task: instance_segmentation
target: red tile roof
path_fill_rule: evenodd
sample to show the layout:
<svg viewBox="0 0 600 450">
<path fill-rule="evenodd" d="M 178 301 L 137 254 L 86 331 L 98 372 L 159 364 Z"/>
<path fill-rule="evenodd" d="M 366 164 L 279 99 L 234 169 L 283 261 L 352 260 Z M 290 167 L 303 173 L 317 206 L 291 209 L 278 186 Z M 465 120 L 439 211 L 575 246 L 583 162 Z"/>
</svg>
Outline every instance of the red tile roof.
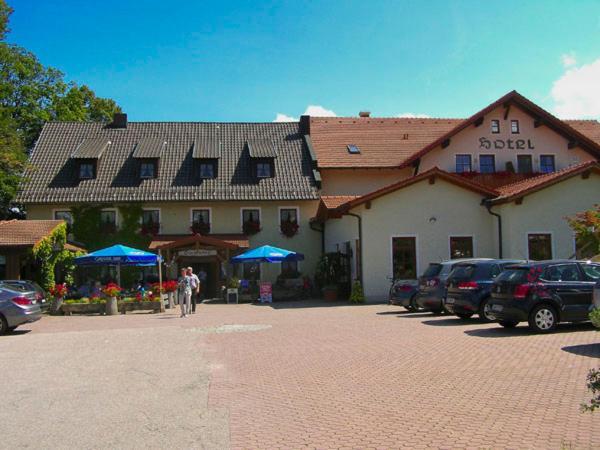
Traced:
<svg viewBox="0 0 600 450">
<path fill-rule="evenodd" d="M 549 186 L 565 180 L 577 175 L 590 171 L 594 171 L 600 173 L 600 164 L 594 161 L 591 161 L 576 165 L 551 173 L 541 175 L 497 188 L 498 195 L 493 201 L 493 203 L 501 203 L 509 201 L 540 190 Z"/>
<path fill-rule="evenodd" d="M 194 244 L 196 242 L 206 245 L 218 247 L 233 248 L 249 248 L 249 242 L 248 237 L 242 234 L 211 234 L 209 235 L 158 235 L 153 238 L 149 245 L 150 250 L 173 248 Z"/>
<path fill-rule="evenodd" d="M 324 205 L 327 209 L 334 209 L 338 207 L 343 204 L 360 197 L 356 195 L 337 195 L 335 196 L 322 196 L 321 199 L 323 201 Z"/>
<path fill-rule="evenodd" d="M 466 119 L 398 118 L 364 118 L 310 117 L 309 127 L 312 146 L 316 154 L 319 168 L 383 168 L 406 167 L 428 152 L 439 146 L 447 139 L 469 126 L 489 112 L 504 104 L 514 103 L 555 131 L 578 143 L 581 147 L 600 158 L 600 123 L 592 120 L 568 120 L 562 121 L 516 92 L 512 91 Z M 360 150 L 360 154 L 350 154 L 347 148 L 348 144 L 356 144 Z"/>
<path fill-rule="evenodd" d="M 34 246 L 40 241 L 54 231 L 54 229 L 64 222 L 61 220 L 10 220 L 6 221 L 0 221 L 0 247 L 19 247 Z"/>
</svg>

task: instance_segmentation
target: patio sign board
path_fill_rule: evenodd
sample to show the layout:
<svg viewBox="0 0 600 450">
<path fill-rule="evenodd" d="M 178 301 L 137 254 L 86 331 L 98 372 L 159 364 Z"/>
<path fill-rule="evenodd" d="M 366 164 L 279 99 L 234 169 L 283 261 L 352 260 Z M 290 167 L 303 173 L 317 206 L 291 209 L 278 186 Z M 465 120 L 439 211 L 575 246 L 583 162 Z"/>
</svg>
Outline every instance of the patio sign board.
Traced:
<svg viewBox="0 0 600 450">
<path fill-rule="evenodd" d="M 261 282 L 260 285 L 260 302 L 263 303 L 272 303 L 272 284 L 269 282 Z"/>
</svg>

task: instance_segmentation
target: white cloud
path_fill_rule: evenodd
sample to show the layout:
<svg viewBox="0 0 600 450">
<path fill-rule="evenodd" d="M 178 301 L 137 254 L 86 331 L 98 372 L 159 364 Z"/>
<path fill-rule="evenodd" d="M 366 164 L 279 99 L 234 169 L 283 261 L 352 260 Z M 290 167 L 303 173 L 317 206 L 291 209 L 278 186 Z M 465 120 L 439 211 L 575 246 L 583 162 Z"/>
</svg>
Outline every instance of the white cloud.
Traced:
<svg viewBox="0 0 600 450">
<path fill-rule="evenodd" d="M 576 65 L 577 61 L 575 55 L 572 51 L 571 53 L 561 55 L 561 59 L 562 63 L 565 68 L 571 67 Z"/>
<path fill-rule="evenodd" d="M 554 109 L 554 113 L 561 118 L 569 118 L 600 117 L 600 58 L 591 63 L 570 68 L 557 80 L 553 84 L 551 95 L 555 103 Z"/>
<path fill-rule="evenodd" d="M 294 117 L 286 115 L 287 114 L 278 113 L 277 112 L 276 117 L 273 122 L 291 122 L 298 121 L 298 119 Z"/>
<path fill-rule="evenodd" d="M 334 111 L 330 110 L 327 109 L 320 105 L 308 105 L 304 113 L 304 115 L 309 115 L 315 117 L 336 117 L 337 115 Z"/>
<path fill-rule="evenodd" d="M 394 117 L 403 118 L 430 118 L 430 116 L 426 114 L 422 114 L 416 113 L 407 112 L 405 113 L 399 114 Z"/>
<path fill-rule="evenodd" d="M 309 115 L 315 117 L 335 117 L 338 115 L 333 111 L 327 109 L 320 105 L 308 105 L 303 115 Z M 277 113 L 274 122 L 283 122 L 298 121 L 299 119 L 289 115 L 282 113 Z"/>
</svg>

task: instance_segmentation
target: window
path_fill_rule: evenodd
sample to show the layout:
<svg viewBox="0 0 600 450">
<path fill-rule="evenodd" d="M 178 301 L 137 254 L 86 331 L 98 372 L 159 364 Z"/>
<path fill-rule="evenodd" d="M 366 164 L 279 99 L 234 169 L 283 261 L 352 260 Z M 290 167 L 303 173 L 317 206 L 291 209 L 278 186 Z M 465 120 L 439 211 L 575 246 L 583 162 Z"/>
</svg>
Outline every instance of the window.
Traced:
<svg viewBox="0 0 600 450">
<path fill-rule="evenodd" d="M 547 267 L 542 276 L 542 279 L 549 281 L 581 281 L 581 275 L 578 268 L 577 264 L 572 263 L 570 264 L 564 264 L 551 266 Z"/>
<path fill-rule="evenodd" d="M 470 236 L 464 236 L 460 237 L 450 237 L 450 259 L 465 258 L 469 258 L 473 257 L 473 238 Z"/>
<path fill-rule="evenodd" d="M 524 174 L 533 173 L 532 156 L 530 155 L 518 155 L 517 158 L 518 173 Z"/>
<path fill-rule="evenodd" d="M 479 159 L 480 167 L 480 172 L 483 173 L 495 173 L 495 156 L 493 155 L 480 155 Z"/>
<path fill-rule="evenodd" d="M 511 120 L 511 133 L 514 134 L 519 134 L 519 121 L 517 120 Z"/>
<path fill-rule="evenodd" d="M 143 210 L 142 215 L 142 224 L 158 224 L 160 221 L 160 211 L 158 210 Z"/>
<path fill-rule="evenodd" d="M 148 179 L 155 178 L 156 174 L 156 166 L 155 162 L 151 161 L 144 161 L 140 163 L 140 178 L 144 179 Z"/>
<path fill-rule="evenodd" d="M 256 281 L 260 280 L 260 263 L 252 262 L 254 263 L 243 263 L 243 279 Z"/>
<path fill-rule="evenodd" d="M 458 154 L 457 156 L 456 154 L 456 173 L 472 172 L 471 159 L 471 155 L 462 154 Z"/>
<path fill-rule="evenodd" d="M 283 222 L 293 222 L 297 223 L 298 221 L 298 209 L 296 208 L 281 208 L 279 211 L 280 219 L 280 223 Z"/>
<path fill-rule="evenodd" d="M 210 209 L 193 209 L 192 212 L 192 222 L 195 223 L 201 223 L 210 224 Z"/>
<path fill-rule="evenodd" d="M 548 173 L 555 172 L 555 160 L 554 155 L 540 155 L 540 172 L 544 173 Z"/>
<path fill-rule="evenodd" d="M 491 131 L 493 134 L 497 134 L 500 133 L 500 125 L 499 120 L 491 120 Z"/>
<path fill-rule="evenodd" d="M 55 210 L 54 213 L 54 220 L 64 220 L 68 225 L 72 225 L 73 221 L 72 213 L 68 210 Z"/>
<path fill-rule="evenodd" d="M 6 277 L 6 258 L 4 255 L 0 255 L 0 279 L 5 279 Z"/>
<path fill-rule="evenodd" d="M 298 262 L 296 261 L 283 261 L 281 264 L 281 274 L 282 278 L 297 278 L 299 274 L 298 267 Z"/>
<path fill-rule="evenodd" d="M 586 276 L 592 279 L 593 280 L 600 280 L 600 264 L 582 264 L 581 267 Z"/>
<path fill-rule="evenodd" d="M 552 249 L 551 234 L 545 233 L 536 233 L 534 234 L 528 234 L 528 259 L 535 260 L 547 260 L 552 259 Z"/>
<path fill-rule="evenodd" d="M 91 179 L 95 178 L 95 163 L 91 162 L 81 162 L 79 165 L 79 178 L 82 179 Z"/>
<path fill-rule="evenodd" d="M 116 215 L 116 211 L 112 210 L 104 210 L 100 212 L 100 223 L 101 231 L 107 233 L 115 233 L 117 225 Z"/>
<path fill-rule="evenodd" d="M 394 237 L 392 240 L 392 267 L 394 279 L 417 279 L 416 254 L 416 238 L 412 237 Z"/>
<path fill-rule="evenodd" d="M 259 178 L 268 178 L 272 177 L 272 167 L 271 163 L 267 162 L 257 162 L 256 165 L 256 176 Z"/>
<path fill-rule="evenodd" d="M 353 144 L 348 144 L 347 149 L 348 147 L 348 152 L 351 154 L 361 154 L 360 149 L 357 145 Z"/>
<path fill-rule="evenodd" d="M 252 235 L 258 233 L 260 230 L 260 209 L 247 209 L 243 208 L 241 211 L 241 222 L 242 232 L 247 235 Z"/>
<path fill-rule="evenodd" d="M 209 179 L 216 178 L 216 176 L 215 163 L 211 162 L 203 162 L 201 163 L 200 164 L 200 177 L 203 179 Z"/>
</svg>

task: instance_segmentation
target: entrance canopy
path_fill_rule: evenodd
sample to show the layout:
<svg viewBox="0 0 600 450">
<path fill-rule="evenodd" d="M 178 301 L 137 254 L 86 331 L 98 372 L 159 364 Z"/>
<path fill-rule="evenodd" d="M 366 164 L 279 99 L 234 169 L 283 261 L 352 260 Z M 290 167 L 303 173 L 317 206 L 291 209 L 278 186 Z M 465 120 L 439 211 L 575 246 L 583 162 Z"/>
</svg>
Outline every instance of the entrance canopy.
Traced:
<svg viewBox="0 0 600 450">
<path fill-rule="evenodd" d="M 117 265 L 140 266 L 147 266 L 156 265 L 160 260 L 160 256 L 149 252 L 144 251 L 121 245 L 115 245 L 110 247 L 93 252 L 86 255 L 75 258 L 74 263 L 77 265 Z"/>
<path fill-rule="evenodd" d="M 260 263 L 264 262 L 271 263 L 278 263 L 286 261 L 300 261 L 305 259 L 303 254 L 267 245 L 265 245 L 254 249 L 249 250 L 230 259 L 232 263 L 249 263 L 253 262 Z"/>
</svg>

